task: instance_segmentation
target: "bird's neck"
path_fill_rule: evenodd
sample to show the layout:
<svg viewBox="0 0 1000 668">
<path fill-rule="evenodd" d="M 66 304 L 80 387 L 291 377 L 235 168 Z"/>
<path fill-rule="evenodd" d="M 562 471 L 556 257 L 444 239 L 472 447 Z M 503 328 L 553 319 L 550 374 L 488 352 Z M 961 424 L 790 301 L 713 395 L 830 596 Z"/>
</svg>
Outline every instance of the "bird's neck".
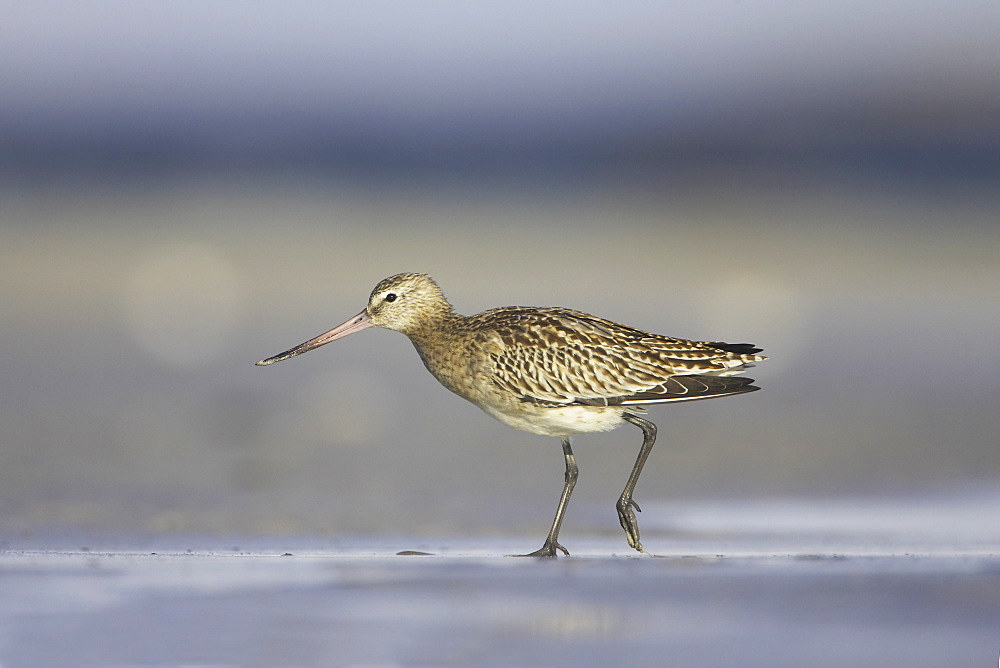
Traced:
<svg viewBox="0 0 1000 668">
<path fill-rule="evenodd" d="M 456 366 L 467 365 L 468 343 L 468 329 L 465 322 L 467 318 L 452 312 L 441 318 L 435 320 L 430 326 L 406 332 L 425 366 L 446 388 L 466 398 L 470 397 L 470 388 L 465 386 L 470 379 L 468 374 L 457 374 L 453 373 Z"/>
<path fill-rule="evenodd" d="M 455 313 L 451 310 L 440 314 L 431 319 L 425 320 L 404 332 L 419 350 L 433 348 L 441 345 L 445 345 L 464 329 L 463 325 L 466 317 Z"/>
</svg>

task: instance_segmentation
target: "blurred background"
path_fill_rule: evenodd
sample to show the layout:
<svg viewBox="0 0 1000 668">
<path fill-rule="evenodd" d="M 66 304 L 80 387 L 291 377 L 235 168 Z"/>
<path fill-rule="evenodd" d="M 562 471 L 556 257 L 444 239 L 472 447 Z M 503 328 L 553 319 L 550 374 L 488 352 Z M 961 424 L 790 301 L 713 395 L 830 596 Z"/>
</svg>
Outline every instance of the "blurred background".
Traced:
<svg viewBox="0 0 1000 668">
<path fill-rule="evenodd" d="M 272 368 L 252 366 L 358 313 L 378 279 L 402 271 L 430 272 L 462 314 L 509 304 L 568 306 L 675 337 L 756 342 L 771 358 L 750 373 L 764 390 L 746 397 L 652 409 L 661 436 L 637 489 L 639 504 L 653 503 L 664 528 L 689 504 L 707 500 L 929 498 L 942 494 L 995 499 L 1000 475 L 1000 56 L 996 2 L 660 2 L 422 3 L 232 2 L 15 2 L 6 3 L 0 36 L 0 527 L 9 535 L 71 530 L 98 533 L 528 535 L 541 540 L 553 513 L 564 473 L 559 441 L 510 430 L 439 387 L 400 334 L 372 330 Z M 576 438 L 581 475 L 565 532 L 619 535 L 614 506 L 642 440 L 637 429 Z"/>
</svg>

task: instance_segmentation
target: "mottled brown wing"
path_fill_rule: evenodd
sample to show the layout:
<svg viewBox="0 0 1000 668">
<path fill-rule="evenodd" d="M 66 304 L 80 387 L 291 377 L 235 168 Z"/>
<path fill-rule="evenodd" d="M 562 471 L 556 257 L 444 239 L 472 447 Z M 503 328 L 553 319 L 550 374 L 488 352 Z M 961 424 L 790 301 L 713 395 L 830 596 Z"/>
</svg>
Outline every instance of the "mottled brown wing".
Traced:
<svg viewBox="0 0 1000 668">
<path fill-rule="evenodd" d="M 725 378 L 731 374 L 741 373 L 751 362 L 764 358 L 743 351 L 750 349 L 741 344 L 735 345 L 739 352 L 729 352 L 712 344 L 660 336 L 569 309 L 531 309 L 514 307 L 485 312 L 476 317 L 488 320 L 487 334 L 494 384 L 526 401 L 557 404 L 628 405 L 699 399 L 754 390 L 749 379 Z"/>
</svg>

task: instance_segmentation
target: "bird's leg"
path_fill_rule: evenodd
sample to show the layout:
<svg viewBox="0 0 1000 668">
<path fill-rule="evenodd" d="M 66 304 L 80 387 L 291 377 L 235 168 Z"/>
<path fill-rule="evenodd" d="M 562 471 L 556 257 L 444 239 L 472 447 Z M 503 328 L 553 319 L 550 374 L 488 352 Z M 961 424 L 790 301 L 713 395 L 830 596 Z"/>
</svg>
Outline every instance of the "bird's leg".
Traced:
<svg viewBox="0 0 1000 668">
<path fill-rule="evenodd" d="M 537 557 L 556 557 L 559 550 L 569 557 L 569 551 L 558 542 L 558 536 L 566 509 L 574 487 L 578 478 L 578 470 L 568 437 L 563 436 L 561 441 L 565 459 L 565 467 L 564 486 L 553 522 L 548 535 L 542 547 L 534 552 L 524 555 L 516 556 Z"/>
<path fill-rule="evenodd" d="M 656 439 L 656 426 L 652 423 L 629 413 L 624 413 L 624 419 L 642 429 L 644 436 L 643 444 L 627 483 L 616 505 L 621 525 L 626 533 L 628 542 L 630 546 L 640 552 L 644 552 L 639 537 L 639 533 L 636 519 L 633 509 L 641 510 L 637 504 L 632 500 L 632 495 L 643 466 L 651 451 Z"/>
</svg>

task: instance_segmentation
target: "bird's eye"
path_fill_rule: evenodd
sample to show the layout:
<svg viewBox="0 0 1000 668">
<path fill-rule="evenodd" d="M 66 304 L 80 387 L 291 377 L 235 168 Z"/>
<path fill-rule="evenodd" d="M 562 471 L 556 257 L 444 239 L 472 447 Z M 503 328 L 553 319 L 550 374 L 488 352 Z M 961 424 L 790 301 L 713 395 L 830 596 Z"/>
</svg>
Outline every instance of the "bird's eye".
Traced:
<svg viewBox="0 0 1000 668">
<path fill-rule="evenodd" d="M 396 300 L 398 296 L 394 293 L 388 293 L 383 299 L 387 302 L 392 302 Z"/>
</svg>

